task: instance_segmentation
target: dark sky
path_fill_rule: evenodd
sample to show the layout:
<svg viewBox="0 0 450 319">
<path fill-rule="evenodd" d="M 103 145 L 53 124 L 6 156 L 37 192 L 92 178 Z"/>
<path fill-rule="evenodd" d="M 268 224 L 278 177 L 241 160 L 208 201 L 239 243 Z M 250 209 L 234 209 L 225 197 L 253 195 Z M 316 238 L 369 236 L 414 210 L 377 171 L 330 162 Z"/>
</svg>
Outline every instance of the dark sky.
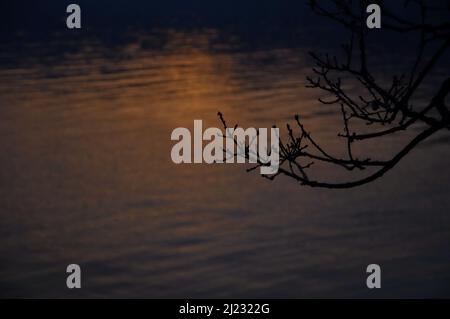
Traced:
<svg viewBox="0 0 450 319">
<path fill-rule="evenodd" d="M 60 25 L 61 20 L 65 18 L 65 9 L 68 4 L 75 3 L 80 4 L 85 23 L 91 26 L 100 27 L 123 27 L 139 25 L 149 26 L 154 25 L 180 24 L 187 25 L 237 24 L 270 22 L 277 23 L 284 22 L 297 23 L 303 20 L 304 15 L 307 11 L 306 1 L 282 0 L 275 1 L 271 0 L 174 0 L 157 1 L 151 0 L 79 0 L 75 1 L 47 0 L 40 1 L 20 0 L 1 0 L 2 24 L 11 28 L 20 29 L 32 27 L 39 28 L 54 28 Z"/>
<path fill-rule="evenodd" d="M 310 25 L 323 23 L 323 19 L 318 18 L 311 13 L 306 0 L 143 0 L 0 0 L 1 19 L 0 24 L 3 37 L 18 31 L 44 32 L 65 28 L 66 8 L 69 3 L 78 3 L 82 9 L 83 26 L 88 28 L 103 29 L 122 29 L 138 27 L 168 26 L 181 27 L 234 27 L 243 28 L 302 27 Z M 384 1 L 387 5 L 396 7 L 396 12 L 407 14 L 402 8 L 403 0 Z M 441 7 L 450 6 L 450 0 L 427 0 L 427 4 L 431 3 Z M 332 2 L 329 0 L 319 0 L 320 4 L 325 5 Z"/>
<path fill-rule="evenodd" d="M 69 36 L 96 37 L 114 43 L 120 43 L 120 35 L 130 30 L 139 29 L 149 30 L 154 27 L 186 28 L 211 27 L 239 35 L 242 40 L 254 44 L 251 42 L 267 43 L 274 46 L 279 42 L 295 45 L 300 41 L 305 45 L 304 41 L 323 41 L 327 43 L 342 37 L 341 29 L 328 19 L 315 15 L 307 5 L 308 0 L 166 0 L 162 1 L 148 0 L 0 0 L 0 7 L 0 42 L 8 44 L 20 44 L 36 38 L 45 41 L 55 33 L 68 35 L 66 24 L 66 6 L 71 3 L 80 4 L 82 12 L 82 30 L 78 32 L 71 32 Z M 408 17 L 408 11 L 404 9 L 402 0 L 384 2 L 402 17 Z M 432 2 L 436 6 L 450 6 L 450 0 L 427 0 L 427 4 Z M 318 0 L 324 6 L 333 2 L 329 0 Z M 298 39 L 300 33 L 310 37 Z M 389 41 L 384 37 L 383 41 Z"/>
</svg>

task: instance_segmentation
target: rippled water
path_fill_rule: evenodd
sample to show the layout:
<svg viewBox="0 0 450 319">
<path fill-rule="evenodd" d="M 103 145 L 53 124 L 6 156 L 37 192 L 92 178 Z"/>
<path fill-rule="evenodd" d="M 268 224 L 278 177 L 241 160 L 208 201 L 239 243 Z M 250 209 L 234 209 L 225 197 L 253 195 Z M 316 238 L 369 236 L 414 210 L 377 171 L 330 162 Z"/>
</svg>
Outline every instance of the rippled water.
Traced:
<svg viewBox="0 0 450 319">
<path fill-rule="evenodd" d="M 387 297 L 450 296 L 450 201 L 448 183 L 450 178 L 448 136 L 438 136 L 409 155 L 399 166 L 377 182 L 353 190 L 337 191 L 304 188 L 285 178 L 270 182 L 238 165 L 174 165 L 170 158 L 170 133 L 176 126 L 192 127 L 194 119 L 203 119 L 206 126 L 221 126 L 215 114 L 220 110 L 229 120 L 243 126 L 267 127 L 275 123 L 281 126 L 299 112 L 317 137 L 332 146 L 341 126 L 334 111 L 315 102 L 320 92 L 304 88 L 306 75 L 310 74 L 311 63 L 306 54 L 307 48 L 269 48 L 246 50 L 240 48 L 238 38 L 216 43 L 216 30 L 185 31 L 164 30 L 164 44 L 152 47 L 160 38 L 146 34 L 116 49 L 95 41 L 86 41 L 81 51 L 51 53 L 41 44 L 30 44 L 22 54 L 32 53 L 20 63 L 3 64 L 0 71 L 0 294 L 4 296 L 165 297 Z M 371 263 L 381 264 L 383 271 L 383 289 L 373 292 L 365 287 L 365 267 Z M 81 264 L 83 289 L 70 292 L 65 286 L 65 267 L 71 263 Z M 385 156 L 407 140 L 400 136 L 369 150 Z M 324 168 L 318 173 L 333 178 L 335 173 Z M 6 51 L 3 56 L 14 62 L 16 57 Z"/>
</svg>

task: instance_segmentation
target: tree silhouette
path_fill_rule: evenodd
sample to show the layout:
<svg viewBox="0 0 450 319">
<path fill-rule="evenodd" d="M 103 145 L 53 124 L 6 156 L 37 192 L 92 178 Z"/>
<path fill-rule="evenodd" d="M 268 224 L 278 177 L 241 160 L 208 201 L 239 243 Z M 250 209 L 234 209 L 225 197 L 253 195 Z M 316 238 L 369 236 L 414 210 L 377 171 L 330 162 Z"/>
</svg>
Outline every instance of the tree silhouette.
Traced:
<svg viewBox="0 0 450 319">
<path fill-rule="evenodd" d="M 401 9 L 415 10 L 414 18 L 407 18 L 407 14 L 397 14 L 382 1 L 369 1 L 380 5 L 382 14 L 382 29 L 406 35 L 416 33 L 420 41 L 413 65 L 406 73 L 393 76 L 389 84 L 381 83 L 375 77 L 370 69 L 369 41 L 368 36 L 370 32 L 380 32 L 367 29 L 366 22 L 368 1 L 336 0 L 321 4 L 316 0 L 309 0 L 309 6 L 317 14 L 338 23 L 348 30 L 351 39 L 343 47 L 343 56 L 322 55 L 312 52 L 310 54 L 315 63 L 314 77 L 307 77 L 307 87 L 324 91 L 328 97 L 318 99 L 322 104 L 338 106 L 342 115 L 343 132 L 337 135 L 346 141 L 346 156 L 340 157 L 334 155 L 319 144 L 305 127 L 300 116 L 295 115 L 295 127 L 287 126 L 287 141 L 280 144 L 280 167 L 278 173 L 267 178 L 273 179 L 280 175 L 291 177 L 302 185 L 338 189 L 356 187 L 376 180 L 394 167 L 412 150 L 420 143 L 440 130 L 450 130 L 450 118 L 446 98 L 450 90 L 450 77 L 440 83 L 433 95 L 424 106 L 422 101 L 415 100 L 414 95 L 422 85 L 433 69 L 444 56 L 450 45 L 450 2 L 438 1 L 438 5 L 430 5 L 433 1 L 410 0 L 403 3 Z M 408 130 L 414 132 L 412 126 L 420 123 L 421 130 L 388 160 L 376 160 L 369 157 L 361 159 L 354 155 L 354 147 L 357 142 L 375 143 L 398 132 Z M 371 172 L 348 181 L 340 182 L 333 182 L 317 180 L 310 177 L 311 170 L 318 162 L 351 172 L 366 170 Z M 361 87 L 361 91 L 356 95 L 346 90 L 344 82 L 353 81 Z M 226 129 L 227 125 L 220 112 L 219 117 Z M 434 13 L 438 13 L 441 18 L 436 20 Z M 248 144 L 244 151 L 247 158 L 248 154 Z M 259 163 L 250 170 L 265 164 Z"/>
</svg>

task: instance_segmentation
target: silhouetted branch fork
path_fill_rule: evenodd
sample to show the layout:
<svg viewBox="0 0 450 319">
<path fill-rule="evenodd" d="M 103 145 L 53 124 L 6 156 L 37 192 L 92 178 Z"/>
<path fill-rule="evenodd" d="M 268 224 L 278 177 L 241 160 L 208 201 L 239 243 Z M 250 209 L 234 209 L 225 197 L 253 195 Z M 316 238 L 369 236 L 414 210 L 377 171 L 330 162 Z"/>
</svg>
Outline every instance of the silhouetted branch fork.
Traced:
<svg viewBox="0 0 450 319">
<path fill-rule="evenodd" d="M 371 182 L 381 177 L 392 168 L 405 156 L 421 142 L 435 133 L 443 127 L 431 127 L 424 131 L 418 135 L 406 146 L 400 152 L 384 165 L 381 169 L 370 175 L 364 178 L 355 181 L 339 183 L 331 183 L 307 180 L 282 168 L 278 171 L 285 175 L 293 178 L 299 182 L 302 185 L 313 187 L 317 187 L 335 189 L 340 189 L 351 188 L 363 185 Z"/>
</svg>

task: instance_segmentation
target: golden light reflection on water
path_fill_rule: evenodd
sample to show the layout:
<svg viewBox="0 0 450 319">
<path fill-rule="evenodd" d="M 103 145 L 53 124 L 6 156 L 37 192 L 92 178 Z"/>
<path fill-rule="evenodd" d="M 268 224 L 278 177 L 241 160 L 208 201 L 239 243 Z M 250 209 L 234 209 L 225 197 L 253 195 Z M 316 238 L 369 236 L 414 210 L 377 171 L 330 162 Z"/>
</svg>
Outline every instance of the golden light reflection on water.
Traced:
<svg viewBox="0 0 450 319">
<path fill-rule="evenodd" d="M 20 68 L 0 70 L 1 88 L 0 142 L 3 148 L 0 175 L 4 185 L 0 188 L 2 255 L 1 279 L 14 295 L 62 295 L 68 292 L 59 287 L 57 275 L 65 264 L 75 261 L 88 268 L 91 273 L 82 295 L 183 297 L 206 296 L 325 296 L 360 295 L 356 265 L 365 264 L 368 259 L 389 263 L 398 257 L 398 268 L 411 257 L 434 249 L 438 258 L 443 254 L 439 243 L 449 242 L 450 233 L 438 229 L 449 220 L 444 208 L 449 206 L 444 185 L 430 187 L 429 173 L 436 171 L 446 174 L 446 150 L 435 150 L 437 157 L 417 156 L 413 161 L 420 161 L 423 171 L 417 172 L 413 164 L 407 163 L 384 182 L 346 193 L 305 189 L 285 180 L 269 182 L 254 174 L 246 174 L 244 167 L 232 165 L 174 165 L 170 159 L 170 132 L 177 126 L 192 127 L 194 119 L 203 119 L 206 126 L 221 126 L 215 114 L 221 110 L 230 121 L 244 126 L 267 127 L 275 123 L 280 125 L 299 112 L 307 119 L 310 128 L 324 138 L 335 137 L 338 123 L 327 110 L 317 109 L 316 93 L 302 88 L 308 67 L 303 49 L 281 49 L 254 51 L 214 50 L 210 45 L 217 34 L 213 29 L 202 32 L 164 32 L 165 45 L 157 50 L 142 49 L 145 36 L 117 53 L 93 43 L 89 50 L 59 58 L 51 65 L 31 64 Z M 424 215 L 430 204 L 421 200 L 420 192 L 433 193 L 434 216 Z M 407 187 L 400 181 L 412 172 L 416 178 Z M 428 235 L 418 243 L 411 239 L 424 233 Z M 332 280 L 326 280 L 329 271 L 338 275 Z M 416 265 L 428 269 L 436 265 Z M 445 269 L 437 269 L 446 278 Z M 31 281 L 28 290 L 20 290 Z"/>
</svg>

